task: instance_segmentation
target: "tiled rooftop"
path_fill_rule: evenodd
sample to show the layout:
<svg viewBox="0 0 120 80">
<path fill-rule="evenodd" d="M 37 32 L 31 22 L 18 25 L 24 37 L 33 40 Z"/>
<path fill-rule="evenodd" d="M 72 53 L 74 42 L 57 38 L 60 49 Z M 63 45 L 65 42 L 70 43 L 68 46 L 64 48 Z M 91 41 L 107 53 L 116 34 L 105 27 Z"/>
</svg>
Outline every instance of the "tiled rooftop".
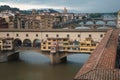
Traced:
<svg viewBox="0 0 120 80">
<path fill-rule="evenodd" d="M 120 75 L 120 74 L 117 73 L 120 73 L 120 70 L 116 70 L 115 67 L 116 60 L 117 50 L 118 38 L 119 30 L 115 29 L 116 30 L 109 30 L 106 34 L 106 35 L 102 40 L 95 50 L 91 55 L 88 60 L 83 66 L 78 73 L 75 78 L 75 80 L 120 80 L 119 78 L 117 79 L 116 79 L 117 77 L 115 76 Z"/>
</svg>

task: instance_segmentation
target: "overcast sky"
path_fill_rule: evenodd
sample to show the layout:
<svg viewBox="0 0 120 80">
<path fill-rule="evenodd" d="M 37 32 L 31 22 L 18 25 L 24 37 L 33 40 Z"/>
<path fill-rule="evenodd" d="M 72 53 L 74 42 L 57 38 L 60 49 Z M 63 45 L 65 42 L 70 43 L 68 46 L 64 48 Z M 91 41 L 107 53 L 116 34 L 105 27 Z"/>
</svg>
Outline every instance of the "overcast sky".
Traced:
<svg viewBox="0 0 120 80">
<path fill-rule="evenodd" d="M 70 10 L 72 9 L 76 10 L 80 12 L 112 12 L 120 10 L 120 0 L 0 0 L 0 5 L 8 5 L 12 7 L 16 7 L 22 9 L 22 10 L 33 9 L 49 8 L 62 9 L 65 7 Z"/>
</svg>

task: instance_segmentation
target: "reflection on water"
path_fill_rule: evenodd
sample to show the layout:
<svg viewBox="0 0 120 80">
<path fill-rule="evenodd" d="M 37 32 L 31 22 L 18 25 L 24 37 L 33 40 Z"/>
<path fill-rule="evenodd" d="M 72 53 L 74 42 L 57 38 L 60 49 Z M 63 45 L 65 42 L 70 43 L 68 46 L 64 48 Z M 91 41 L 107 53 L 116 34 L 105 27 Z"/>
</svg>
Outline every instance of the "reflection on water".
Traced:
<svg viewBox="0 0 120 80">
<path fill-rule="evenodd" d="M 20 57 L 20 59 L 28 63 L 35 64 L 44 64 L 42 63 L 46 64 L 44 63 L 50 63 L 50 62 L 49 58 L 42 54 L 28 51 L 24 51 L 26 52 L 21 52 Z"/>
<path fill-rule="evenodd" d="M 73 78 L 85 61 L 88 59 L 89 55 L 87 54 L 79 54 L 69 55 L 67 58 L 68 62 L 66 63 L 64 63 L 56 65 L 51 65 L 50 62 L 49 58 L 39 53 L 29 52 L 25 52 L 27 51 L 20 53 L 20 57 L 21 61 L 16 61 L 4 63 L 0 63 L 0 80 L 73 80 Z"/>
</svg>

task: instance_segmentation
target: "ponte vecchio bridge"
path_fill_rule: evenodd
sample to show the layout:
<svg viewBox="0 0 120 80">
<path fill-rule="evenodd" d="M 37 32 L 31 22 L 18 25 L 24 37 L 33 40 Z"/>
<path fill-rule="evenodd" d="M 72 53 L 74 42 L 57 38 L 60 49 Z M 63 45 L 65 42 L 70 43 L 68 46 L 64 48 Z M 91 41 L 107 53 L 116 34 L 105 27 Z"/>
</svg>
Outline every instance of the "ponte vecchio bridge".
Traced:
<svg viewBox="0 0 120 80">
<path fill-rule="evenodd" d="M 55 38 L 68 39 L 72 41 L 77 41 L 77 42 L 85 40 L 87 38 L 91 38 L 95 41 L 98 42 L 102 41 L 101 40 L 104 36 L 106 32 L 106 30 L 88 30 L 90 29 L 86 30 L 72 30 L 74 29 L 66 30 L 58 30 L 60 29 L 52 30 L 18 30 L 12 29 L 14 30 L 0 30 L 0 37 L 3 38 L 11 38 L 13 39 L 13 43 L 14 47 L 13 47 L 15 51 L 26 50 L 28 50 L 39 51 L 40 53 L 42 45 L 41 42 L 45 41 L 49 38 Z M 62 59 L 66 58 L 68 54 L 67 53 L 69 52 L 64 51 L 66 52 L 61 52 L 63 53 L 55 56 L 53 55 L 48 54 L 51 52 L 47 52 L 48 53 L 46 54 L 45 54 L 46 52 L 42 52 L 43 53 L 46 55 L 51 59 L 51 63 L 59 63 L 61 59 Z M 78 46 L 77 45 L 73 45 L 74 48 L 75 50 L 73 51 L 72 49 L 71 53 L 74 52 L 72 53 L 76 53 L 76 51 L 77 49 L 77 53 L 81 51 L 79 51 L 79 46 L 76 48 L 74 46 Z M 50 43 L 44 45 L 48 45 L 48 47 L 45 49 L 47 49 L 46 51 L 49 49 L 49 46 L 48 44 L 52 44 Z M 5 50 L 8 48 L 2 48 Z M 65 40 L 64 42 L 66 42 Z"/>
<path fill-rule="evenodd" d="M 0 37 L 9 38 L 13 38 L 14 40 L 14 44 L 15 42 L 18 44 L 14 45 L 19 48 L 17 50 L 22 49 L 18 47 L 27 47 L 22 50 L 27 49 L 29 49 L 27 50 L 34 49 L 36 46 L 39 50 L 39 45 L 34 46 L 33 42 L 34 43 L 36 44 L 37 43 L 33 41 L 41 42 L 43 40 L 48 38 L 49 37 L 57 37 L 55 38 L 64 37 L 62 38 L 68 37 L 74 40 L 83 40 L 87 37 L 91 37 L 96 41 L 100 42 L 97 47 L 93 52 L 86 63 L 83 66 L 77 74 L 74 79 L 75 80 L 120 80 L 120 62 L 120 58 L 119 49 L 120 51 L 119 44 L 119 29 L 110 29 L 108 30 L 0 30 Z M 66 56 L 70 54 L 66 52 L 62 52 L 62 54 L 57 53 L 53 54 L 48 53 L 46 54 L 45 52 L 45 55 L 49 56 L 50 60 L 51 58 L 51 63 L 58 63 L 66 60 Z M 8 53 L 0 54 L 0 57 L 6 54 L 7 54 L 6 57 L 10 56 L 11 55 L 15 53 Z M 102 35 L 104 36 L 101 36 Z M 38 41 L 39 40 L 41 41 Z"/>
</svg>

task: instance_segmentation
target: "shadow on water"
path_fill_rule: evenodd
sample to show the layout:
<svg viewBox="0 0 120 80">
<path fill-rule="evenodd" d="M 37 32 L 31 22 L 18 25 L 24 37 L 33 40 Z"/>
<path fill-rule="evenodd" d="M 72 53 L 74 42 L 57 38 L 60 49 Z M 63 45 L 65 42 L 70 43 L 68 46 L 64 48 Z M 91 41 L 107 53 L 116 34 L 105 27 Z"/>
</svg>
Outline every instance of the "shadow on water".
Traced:
<svg viewBox="0 0 120 80">
<path fill-rule="evenodd" d="M 21 60 L 28 63 L 33 64 L 43 64 L 50 63 L 50 59 L 44 55 L 43 55 L 40 53 L 28 51 L 23 51 L 25 52 L 21 52 L 19 56 L 20 56 L 20 60 Z"/>
</svg>

